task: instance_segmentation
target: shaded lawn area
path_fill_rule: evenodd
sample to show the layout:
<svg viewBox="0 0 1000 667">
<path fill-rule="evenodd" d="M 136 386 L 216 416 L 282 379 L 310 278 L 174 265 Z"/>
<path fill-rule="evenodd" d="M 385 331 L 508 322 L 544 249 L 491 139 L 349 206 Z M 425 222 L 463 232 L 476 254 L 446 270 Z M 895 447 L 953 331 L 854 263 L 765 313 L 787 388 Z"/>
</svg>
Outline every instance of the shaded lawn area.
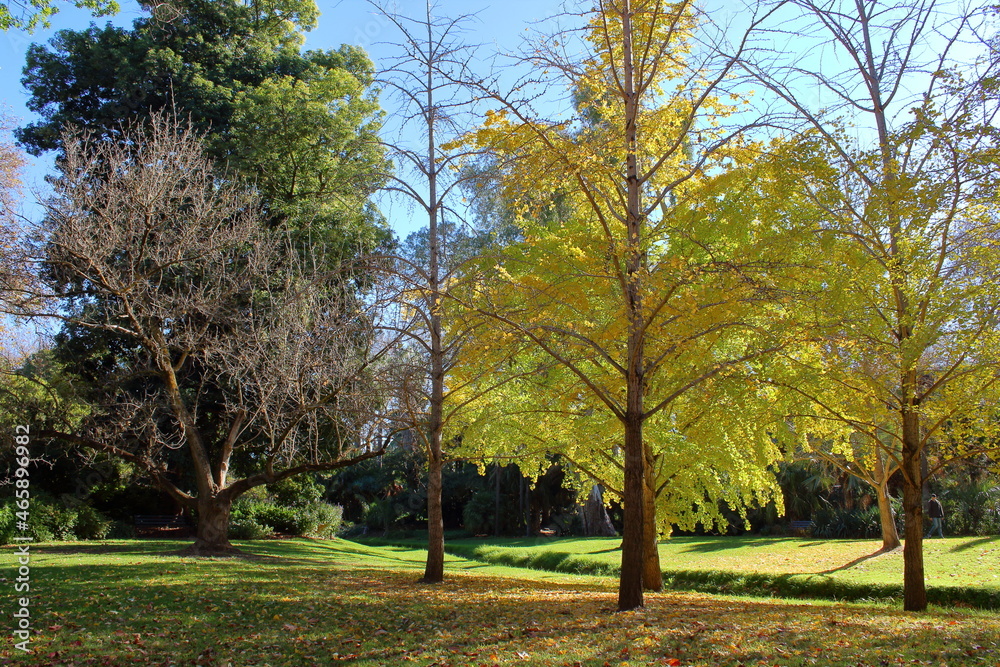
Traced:
<svg viewBox="0 0 1000 667">
<path fill-rule="evenodd" d="M 861 584 L 901 584 L 903 568 L 902 549 L 870 558 L 881 546 L 881 540 L 832 540 L 790 537 L 674 537 L 660 543 L 661 565 L 665 571 L 716 571 L 749 573 L 808 575 Z M 571 570 L 574 563 L 600 563 L 616 569 L 620 563 L 620 538 L 539 538 L 456 539 L 446 542 L 446 548 L 466 556 L 512 562 L 535 561 L 535 566 L 543 568 L 550 562 Z M 933 539 L 924 541 L 925 576 L 928 586 L 964 586 L 1000 589 L 1000 536 Z M 416 547 L 423 542 L 416 540 L 397 541 Z M 383 541 L 371 538 L 368 543 L 376 544 Z"/>
<path fill-rule="evenodd" d="M 919 616 L 887 607 L 791 602 L 673 593 L 649 595 L 644 611 L 615 614 L 616 582 L 612 579 L 509 569 L 449 557 L 445 585 L 418 585 L 424 553 L 419 550 L 302 539 L 243 543 L 254 559 L 198 560 L 176 556 L 178 542 L 158 541 L 36 545 L 32 562 L 33 654 L 25 656 L 5 643 L 0 663 L 27 665 L 448 665 L 892 665 L 899 664 L 996 665 L 1000 660 L 1000 614 L 936 610 Z M 8 565 L 15 559 L 12 548 L 1 550 Z"/>
</svg>

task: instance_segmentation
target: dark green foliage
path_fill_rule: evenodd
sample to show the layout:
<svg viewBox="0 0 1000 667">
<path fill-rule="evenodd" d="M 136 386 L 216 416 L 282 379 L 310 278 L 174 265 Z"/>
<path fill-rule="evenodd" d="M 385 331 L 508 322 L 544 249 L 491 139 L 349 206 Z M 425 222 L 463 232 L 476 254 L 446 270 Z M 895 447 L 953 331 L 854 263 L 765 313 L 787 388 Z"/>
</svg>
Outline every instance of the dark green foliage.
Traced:
<svg viewBox="0 0 1000 667">
<path fill-rule="evenodd" d="M 270 526 L 276 532 L 287 535 L 303 535 L 301 521 L 302 515 L 293 508 L 265 502 L 250 502 L 246 508 L 246 515 L 256 520 L 262 525 Z"/>
<path fill-rule="evenodd" d="M 302 51 L 303 32 L 315 27 L 318 12 L 314 0 L 281 0 L 265 3 L 246 3 L 235 0 L 177 0 L 134 22 L 131 30 L 110 26 L 60 32 L 46 45 L 32 45 L 28 51 L 23 81 L 30 94 L 28 107 L 43 118 L 18 131 L 18 139 L 33 155 L 59 148 L 61 131 L 68 124 L 93 131 L 100 137 L 118 138 L 123 131 L 122 122 L 169 108 L 192 123 L 195 130 L 208 135 L 207 155 L 227 174 L 236 173 L 256 183 L 274 221 L 307 233 L 312 242 L 323 242 L 340 258 L 389 242 L 389 234 L 366 199 L 383 181 L 388 168 L 377 135 L 381 115 L 374 95 L 367 90 L 373 80 L 373 65 L 361 48 L 347 45 L 328 51 Z"/>
<path fill-rule="evenodd" d="M 472 535 L 485 534 L 493 534 L 495 525 L 495 506 L 494 495 L 488 491 L 477 491 L 465 506 L 462 513 L 464 529 Z"/>
<path fill-rule="evenodd" d="M 881 527 L 879 511 L 877 506 L 873 505 L 863 509 L 846 509 L 828 505 L 813 513 L 813 525 L 811 534 L 816 537 L 841 539 L 846 538 L 875 538 L 881 536 Z"/>
<path fill-rule="evenodd" d="M 0 505 L 0 545 L 4 545 L 12 543 L 14 536 L 21 534 L 16 529 L 15 507 L 13 502 L 7 501 Z"/>
<path fill-rule="evenodd" d="M 422 451 L 407 447 L 395 447 L 381 457 L 340 471 L 327 480 L 327 500 L 344 507 L 345 521 L 367 526 L 369 530 L 395 533 L 424 527 L 426 523 L 426 482 Z M 521 535 L 546 527 L 558 527 L 562 534 L 570 533 L 579 522 L 574 523 L 576 491 L 563 485 L 566 477 L 557 464 L 553 466 L 532 485 L 515 466 L 500 466 L 500 535 Z M 470 534 L 494 533 L 497 510 L 497 467 L 493 464 L 486 466 L 485 476 L 480 474 L 475 465 L 455 460 L 444 465 L 442 500 L 445 530 L 463 530 Z"/>
<path fill-rule="evenodd" d="M 29 523 L 33 530 L 39 531 L 35 538 L 39 541 L 43 541 L 47 538 L 61 541 L 72 540 L 76 537 L 74 530 L 78 521 L 77 511 L 47 499 L 37 497 L 32 500 L 30 511 L 30 519 Z"/>
<path fill-rule="evenodd" d="M 335 537 L 342 527 L 342 508 L 316 499 L 316 486 L 309 476 L 303 476 L 307 481 L 301 484 L 277 485 L 268 488 L 269 494 L 257 493 L 247 495 L 237 500 L 233 505 L 230 524 L 230 537 L 236 539 L 260 539 L 275 533 L 292 536 L 309 536 L 327 538 Z"/>
<path fill-rule="evenodd" d="M 120 539 L 135 539 L 137 536 L 137 532 L 132 522 L 118 520 L 113 521 L 107 536 L 107 539 L 111 539 L 115 540 Z"/>
<path fill-rule="evenodd" d="M 99 540 L 109 538 L 112 528 L 113 522 L 100 512 L 90 506 L 68 498 L 65 502 L 44 494 L 39 494 L 30 498 L 28 528 L 28 533 L 36 542 L 88 540 Z M 24 533 L 16 529 L 16 510 L 13 499 L 7 499 L 0 506 L 0 544 L 10 544 L 14 537 Z"/>
<path fill-rule="evenodd" d="M 236 516 L 234 510 L 234 515 L 231 519 L 229 526 L 229 537 L 232 539 L 262 539 L 272 535 L 273 529 L 269 526 L 263 525 L 252 517 L 246 516 Z"/>
<path fill-rule="evenodd" d="M 338 535 L 343 525 L 343 508 L 338 505 L 333 505 L 323 502 L 317 502 L 307 507 L 306 510 L 312 522 L 308 535 L 329 539 Z"/>
<path fill-rule="evenodd" d="M 108 538 L 110 532 L 112 527 L 112 521 L 96 510 L 88 505 L 82 504 L 77 507 L 77 523 L 75 531 L 77 538 L 84 540 L 100 540 Z"/>
<path fill-rule="evenodd" d="M 398 524 L 411 527 L 426 521 L 426 482 L 423 470 L 423 456 L 418 450 L 397 446 L 381 457 L 342 470 L 326 480 L 326 500 L 344 508 L 344 519 L 352 523 L 363 524 L 374 530 L 385 530 Z M 446 482 L 445 489 L 454 489 L 457 485 Z M 446 465 L 446 475 L 451 467 Z M 461 508 L 459 504 L 458 511 L 460 517 Z"/>
<path fill-rule="evenodd" d="M 945 508 L 945 522 L 946 534 L 980 536 L 1000 534 L 1000 485 L 994 477 L 981 480 L 952 485 L 948 489 L 941 492 L 941 500 Z"/>
<path fill-rule="evenodd" d="M 275 484 L 267 485 L 266 490 L 267 496 L 271 498 L 276 504 L 289 507 L 306 506 L 319 502 L 323 497 L 325 488 L 310 475 L 301 475 L 296 477 L 287 478 Z"/>
</svg>

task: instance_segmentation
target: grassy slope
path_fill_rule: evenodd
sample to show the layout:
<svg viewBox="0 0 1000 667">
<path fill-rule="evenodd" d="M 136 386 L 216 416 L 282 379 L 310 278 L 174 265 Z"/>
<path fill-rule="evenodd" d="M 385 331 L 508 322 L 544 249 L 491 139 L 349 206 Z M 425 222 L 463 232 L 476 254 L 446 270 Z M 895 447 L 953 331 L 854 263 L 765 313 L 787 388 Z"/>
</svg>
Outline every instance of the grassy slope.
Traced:
<svg viewBox="0 0 1000 667">
<path fill-rule="evenodd" d="M 867 584 L 896 584 L 902 577 L 902 549 L 886 554 L 876 554 L 881 542 L 872 540 L 821 540 L 794 538 L 718 537 L 679 537 L 663 541 L 660 546 L 661 563 L 664 570 L 681 571 L 722 571 L 752 573 L 809 575 Z M 924 540 L 926 579 L 928 586 L 970 586 L 1000 589 L 1000 537 L 974 537 Z M 546 552 L 566 555 L 570 560 L 599 563 L 615 568 L 620 563 L 619 539 L 593 538 L 527 538 L 523 539 L 458 539 L 449 541 L 449 547 L 458 554 L 500 557 L 505 554 L 511 561 L 534 557 Z M 420 540 L 406 540 L 416 548 Z"/>
<path fill-rule="evenodd" d="M 6 642 L 0 662 L 22 665 L 187 664 L 218 665 L 446 665 L 750 665 L 873 665 L 932 660 L 934 665 L 995 664 L 1000 660 L 1000 614 L 940 610 L 919 616 L 877 606 L 812 604 L 673 593 L 650 595 L 645 611 L 616 615 L 614 580 L 505 569 L 449 557 L 447 583 L 437 586 L 417 585 L 423 554 L 420 550 L 366 546 L 344 541 L 253 542 L 245 546 L 259 557 L 252 560 L 197 560 L 170 555 L 177 542 L 120 542 L 39 545 L 32 552 L 32 599 L 35 636 L 32 656 L 15 655 Z M 13 564 L 13 549 L 3 548 L 0 559 Z"/>
</svg>

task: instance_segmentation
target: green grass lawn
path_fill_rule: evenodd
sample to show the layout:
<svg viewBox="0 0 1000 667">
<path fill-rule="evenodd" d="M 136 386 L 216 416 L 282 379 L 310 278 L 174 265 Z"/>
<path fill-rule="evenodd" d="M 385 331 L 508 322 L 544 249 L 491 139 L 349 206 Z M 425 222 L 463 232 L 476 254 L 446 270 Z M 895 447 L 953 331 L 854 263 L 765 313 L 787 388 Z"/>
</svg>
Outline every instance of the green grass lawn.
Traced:
<svg viewBox="0 0 1000 667">
<path fill-rule="evenodd" d="M 23 655 L 4 643 L 0 663 L 26 665 L 408 665 L 616 665 L 894 665 L 898 664 L 997 665 L 1000 661 L 1000 615 L 989 612 L 934 608 L 926 614 L 909 614 L 887 605 L 859 605 L 743 598 L 672 592 L 649 595 L 645 610 L 615 614 L 616 582 L 610 578 L 513 569 L 449 557 L 445 585 L 418 584 L 424 554 L 420 549 L 301 539 L 242 543 L 250 559 L 195 559 L 174 555 L 182 543 L 166 541 L 43 544 L 32 548 L 33 654 Z M 8 546 L 0 550 L 5 571 L 12 572 L 16 553 Z M 13 587 L 9 573 L 0 586 Z M 971 546 L 955 553 L 977 554 Z M 584 550 L 589 540 L 572 547 Z"/>
<path fill-rule="evenodd" d="M 826 576 L 863 583 L 892 584 L 902 580 L 902 549 L 886 554 L 877 554 L 882 542 L 874 540 L 825 540 L 802 538 L 734 537 L 676 537 L 662 542 L 659 548 L 662 568 L 666 570 L 735 572 Z M 967 586 L 1000 588 L 1000 536 L 933 539 L 923 541 L 927 586 Z M 522 561 L 546 553 L 563 554 L 570 563 L 593 562 L 617 568 L 620 562 L 620 538 L 566 538 L 480 539 L 467 538 L 449 540 L 448 547 L 455 552 L 500 560 L 503 556 L 512 561 Z M 423 542 L 419 539 L 390 540 L 389 542 L 411 544 L 416 548 Z M 365 541 L 374 545 L 385 541 L 378 538 Z"/>
</svg>

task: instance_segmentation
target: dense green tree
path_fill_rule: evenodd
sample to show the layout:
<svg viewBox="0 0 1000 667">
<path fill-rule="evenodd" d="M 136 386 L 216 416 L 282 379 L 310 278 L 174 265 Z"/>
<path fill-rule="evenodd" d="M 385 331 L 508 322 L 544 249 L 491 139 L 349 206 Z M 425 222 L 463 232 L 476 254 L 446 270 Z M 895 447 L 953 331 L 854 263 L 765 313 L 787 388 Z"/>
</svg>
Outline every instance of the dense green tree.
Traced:
<svg viewBox="0 0 1000 667">
<path fill-rule="evenodd" d="M 380 114 L 374 94 L 369 90 L 374 68 L 362 49 L 345 45 L 336 50 L 302 52 L 304 32 L 316 26 L 318 11 L 313 0 L 279 0 L 247 3 L 236 0 L 183 0 L 135 21 L 131 29 L 109 26 L 59 32 L 48 44 L 29 47 L 23 81 L 30 94 L 28 107 L 42 118 L 18 131 L 18 139 L 33 155 L 58 148 L 61 130 L 68 124 L 111 138 L 122 133 L 122 122 L 166 108 L 189 119 L 194 128 L 207 136 L 206 154 L 221 169 L 256 182 L 272 219 L 341 246 L 348 254 L 383 243 L 389 238 L 367 200 L 388 170 L 377 137 Z"/>
</svg>

